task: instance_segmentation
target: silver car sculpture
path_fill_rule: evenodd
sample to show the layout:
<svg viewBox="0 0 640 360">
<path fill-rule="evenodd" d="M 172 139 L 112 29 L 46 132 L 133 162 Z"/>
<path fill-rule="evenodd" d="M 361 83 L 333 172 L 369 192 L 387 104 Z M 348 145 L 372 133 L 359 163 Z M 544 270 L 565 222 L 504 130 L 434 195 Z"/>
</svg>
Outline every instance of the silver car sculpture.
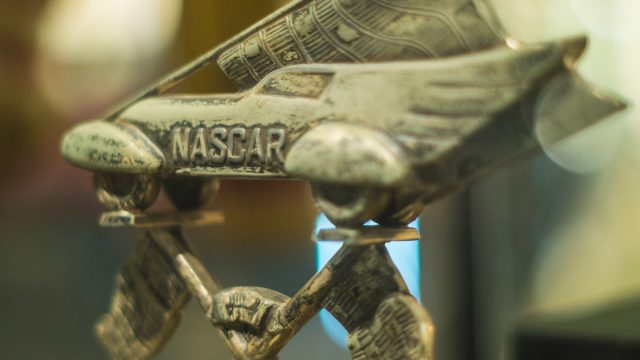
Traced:
<svg viewBox="0 0 640 360">
<path fill-rule="evenodd" d="M 81 123 L 65 135 L 61 151 L 70 163 L 94 172 L 99 201 L 111 210 L 142 210 L 153 203 L 163 182 L 167 195 L 179 209 L 192 209 L 204 205 L 215 195 L 220 178 L 275 179 L 282 177 L 310 181 L 316 206 L 337 226 L 358 226 L 371 219 L 385 226 L 406 226 L 422 212 L 425 204 L 463 187 L 483 175 L 539 148 L 539 137 L 553 143 L 624 108 L 623 103 L 594 90 L 574 73 L 574 66 L 586 47 L 586 38 L 578 37 L 538 45 L 522 45 L 497 30 L 492 15 L 470 0 L 411 1 L 423 7 L 442 7 L 441 15 L 458 24 L 454 33 L 461 41 L 441 42 L 443 34 L 424 35 L 436 24 L 429 12 L 413 14 L 412 25 L 390 36 L 388 29 L 371 29 L 376 24 L 344 20 L 364 10 L 381 16 L 408 10 L 392 0 L 299 1 L 220 47 L 211 57 L 240 86 L 240 93 L 204 95 L 157 95 L 157 89 L 107 119 Z"/>
</svg>

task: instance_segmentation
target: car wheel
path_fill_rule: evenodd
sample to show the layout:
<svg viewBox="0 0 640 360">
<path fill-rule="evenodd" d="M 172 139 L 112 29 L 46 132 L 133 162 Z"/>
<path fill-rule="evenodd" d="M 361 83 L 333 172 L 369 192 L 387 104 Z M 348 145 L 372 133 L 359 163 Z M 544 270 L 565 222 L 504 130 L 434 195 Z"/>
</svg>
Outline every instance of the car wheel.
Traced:
<svg viewBox="0 0 640 360">
<path fill-rule="evenodd" d="M 388 190 L 372 187 L 363 187 L 357 186 L 336 184 L 314 183 L 312 186 L 312 191 L 315 203 L 318 209 L 327 216 L 330 221 L 337 226 L 345 226 L 350 227 L 359 226 L 372 219 L 377 217 L 385 208 L 389 199 L 389 194 Z"/>
<path fill-rule="evenodd" d="M 160 186 L 160 182 L 158 178 L 151 174 L 100 173 L 94 174 L 94 181 L 99 202 L 109 210 L 142 210 L 147 208 L 154 202 L 158 195 Z"/>
<path fill-rule="evenodd" d="M 416 200 L 417 196 L 407 196 L 401 197 L 396 193 L 391 194 L 391 195 L 386 208 L 373 220 L 378 224 L 383 226 L 394 227 L 405 226 L 411 223 L 419 217 L 424 210 L 425 206 L 420 200 Z"/>
<path fill-rule="evenodd" d="M 164 184 L 165 192 L 173 204 L 180 210 L 193 210 L 204 206 L 211 202 L 218 192 L 220 182 L 216 179 L 203 177 L 173 177 L 165 180 Z"/>
</svg>

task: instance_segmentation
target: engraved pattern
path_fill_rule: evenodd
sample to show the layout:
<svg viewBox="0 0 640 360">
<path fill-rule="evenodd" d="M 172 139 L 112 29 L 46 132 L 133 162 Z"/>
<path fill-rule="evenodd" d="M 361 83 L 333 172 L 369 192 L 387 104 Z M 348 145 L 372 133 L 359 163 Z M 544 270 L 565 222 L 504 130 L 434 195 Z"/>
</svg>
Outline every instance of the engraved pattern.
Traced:
<svg viewBox="0 0 640 360">
<path fill-rule="evenodd" d="M 363 322 L 368 322 L 380 302 L 390 294 L 400 291 L 408 292 L 406 285 L 400 276 L 398 271 L 390 259 L 384 245 L 368 246 L 359 256 L 355 255 L 339 264 L 340 268 L 334 271 L 347 274 L 342 280 L 333 287 L 321 305 L 326 309 L 350 332 Z"/>
<path fill-rule="evenodd" d="M 395 47 L 394 51 L 415 51 L 415 56 L 420 58 L 425 57 L 435 57 L 434 53 L 425 46 L 420 41 L 404 36 L 391 34 L 383 32 L 383 24 L 387 21 L 393 21 L 393 18 L 384 18 L 378 19 L 366 17 L 362 18 L 350 14 L 357 13 L 362 10 L 358 8 L 347 9 L 341 0 L 332 0 L 332 5 L 345 23 L 354 28 L 354 30 L 367 36 L 358 41 L 358 37 L 353 41 L 353 45 L 360 52 L 366 54 L 366 57 L 375 59 L 386 55 L 392 57 L 394 53 L 390 53 L 389 48 Z M 374 26 L 369 25 L 373 22 Z"/>
<path fill-rule="evenodd" d="M 116 280 L 116 289 L 112 300 L 110 313 L 103 316 L 96 326 L 97 335 L 113 359 L 147 359 L 158 352 L 168 338 L 172 335 L 180 320 L 180 312 L 190 297 L 184 285 L 175 273 L 156 244 L 152 242 L 148 237 L 138 243 L 134 255 L 121 271 Z"/>
<path fill-rule="evenodd" d="M 275 310 L 289 300 L 289 297 L 269 289 L 253 287 L 236 287 L 223 290 L 214 297 L 214 305 L 212 309 L 211 319 L 214 325 L 219 327 L 224 328 L 225 332 L 232 331 L 241 332 L 246 339 L 252 336 L 264 336 L 263 332 L 274 332 L 280 329 L 279 325 L 276 318 L 270 317 Z"/>
<path fill-rule="evenodd" d="M 349 244 L 344 245 L 323 269 L 308 281 L 306 285 L 291 298 L 269 289 L 250 287 L 236 287 L 223 290 L 215 295 L 210 316 L 212 323 L 219 328 L 232 347 L 240 351 L 242 359 L 274 359 L 279 351 L 295 334 L 322 307 L 326 307 L 343 325 L 350 332 L 349 343 L 353 359 L 430 359 L 433 346 L 433 326 L 428 313 L 409 294 L 404 281 L 390 258 L 383 241 L 369 246 L 356 240 L 357 245 Z M 365 233 L 353 234 L 358 239 L 365 237 Z M 369 235 L 384 228 L 368 230 Z M 388 238 L 401 239 L 386 233 Z"/>
<path fill-rule="evenodd" d="M 313 65 L 296 75 L 281 71 L 263 83 L 260 89 L 220 100 L 196 98 L 156 99 L 122 113 L 121 122 L 141 126 L 146 116 L 165 119 L 149 131 L 171 136 L 172 153 L 167 157 L 182 166 L 176 174 L 197 175 L 206 161 L 223 167 L 226 176 L 258 174 L 256 168 L 235 172 L 239 164 L 265 163 L 266 170 L 272 159 L 290 175 L 312 181 L 318 207 L 336 224 L 350 227 L 351 233 L 367 219 L 394 226 L 410 223 L 425 203 L 468 184 L 471 180 L 539 146 L 532 134 L 535 116 L 542 132 L 553 141 L 622 108 L 624 104 L 600 97 L 571 72 L 585 47 L 584 37 L 542 46 L 507 47 L 488 9 L 471 0 L 295 0 L 286 7 L 157 84 L 137 99 L 159 94 L 214 60 L 243 89 L 247 89 L 275 70 L 292 64 L 373 62 L 438 58 L 469 54 L 441 62 L 427 61 L 357 66 Z M 354 234 L 327 264 L 290 298 L 272 290 L 252 287 L 223 289 L 188 248 L 180 228 L 153 230 L 137 245 L 135 254 L 118 275 L 110 312 L 95 326 L 100 339 L 114 359 L 148 359 L 158 352 L 177 326 L 182 308 L 193 295 L 237 359 L 274 359 L 285 344 L 324 306 L 349 332 L 348 343 L 353 359 L 433 359 L 433 325 L 428 314 L 411 295 L 382 242 L 403 240 L 400 231 L 393 236 L 382 230 L 372 237 Z M 139 146 L 129 151 L 147 150 L 145 172 L 159 169 L 163 155 L 139 132 L 122 134 L 121 128 L 94 123 L 79 132 L 74 144 L 91 143 L 94 135 L 108 129 L 114 137 Z M 140 198 L 133 207 L 141 209 L 153 192 L 130 186 L 129 197 L 109 198 L 104 188 L 103 202 L 121 204 Z M 259 112 L 249 111 L 253 118 L 238 117 L 231 105 L 252 104 L 252 96 L 271 95 L 272 103 L 257 98 Z M 311 113 L 302 106 L 319 103 L 320 97 L 330 111 Z M 407 169 L 405 159 L 421 182 L 419 193 Z M 561 121 L 584 113 L 586 108 L 591 114 L 567 125 Z M 347 132 L 349 136 L 337 148 L 334 141 Z M 313 128 L 299 140 L 290 139 L 306 130 L 306 126 Z M 381 179 L 392 179 L 383 184 L 394 191 L 381 191 Z M 282 108 L 305 112 L 287 114 Z M 215 105 L 218 109 L 212 112 L 206 105 Z M 290 152 L 285 146 L 296 141 Z M 341 207 L 346 196 L 350 205 Z"/>
<path fill-rule="evenodd" d="M 432 330 L 431 319 L 424 309 L 410 296 L 403 294 L 393 294 L 382 302 L 375 312 L 374 321 L 361 327 L 349 334 L 348 343 L 353 360 L 367 360 L 371 359 L 386 360 L 426 360 L 433 359 L 432 348 Z"/>
<path fill-rule="evenodd" d="M 275 69 L 292 64 L 307 63 L 370 62 L 434 58 L 446 57 L 489 48 L 500 44 L 502 40 L 479 14 L 470 0 L 428 1 L 353 0 L 314 0 L 292 13 L 281 17 L 264 29 L 256 30 L 253 35 L 237 43 L 232 43 L 217 59 L 222 70 L 243 89 L 253 86 L 264 76 Z"/>
<path fill-rule="evenodd" d="M 378 5 L 393 9 L 402 10 L 408 14 L 422 16 L 431 17 L 434 21 L 436 20 L 444 24 L 454 36 L 462 46 L 466 46 L 467 50 L 472 51 L 472 47 L 469 41 L 467 41 L 461 33 L 462 32 L 458 25 L 453 19 L 437 9 L 426 7 L 423 1 L 403 1 L 375 0 L 370 0 Z"/>
</svg>

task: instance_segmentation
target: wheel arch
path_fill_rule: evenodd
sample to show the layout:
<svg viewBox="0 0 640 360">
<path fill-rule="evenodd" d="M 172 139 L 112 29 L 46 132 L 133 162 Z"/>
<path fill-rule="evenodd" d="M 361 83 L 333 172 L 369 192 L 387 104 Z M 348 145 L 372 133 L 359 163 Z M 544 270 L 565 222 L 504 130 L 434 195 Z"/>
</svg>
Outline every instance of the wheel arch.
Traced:
<svg viewBox="0 0 640 360">
<path fill-rule="evenodd" d="M 312 181 L 381 187 L 393 187 L 405 181 L 410 174 L 409 162 L 403 149 L 386 133 L 381 130 L 357 124 L 331 122 L 319 125 L 308 132 L 295 142 L 287 155 L 285 163 L 285 170 L 289 175 Z"/>
<path fill-rule="evenodd" d="M 84 123 L 76 126 L 66 133 L 61 144 L 61 151 L 65 159 L 72 164 L 81 168 L 93 171 L 131 173 L 151 173 L 158 172 L 165 162 L 164 156 L 160 149 L 138 129 L 131 125 L 96 120 Z"/>
</svg>

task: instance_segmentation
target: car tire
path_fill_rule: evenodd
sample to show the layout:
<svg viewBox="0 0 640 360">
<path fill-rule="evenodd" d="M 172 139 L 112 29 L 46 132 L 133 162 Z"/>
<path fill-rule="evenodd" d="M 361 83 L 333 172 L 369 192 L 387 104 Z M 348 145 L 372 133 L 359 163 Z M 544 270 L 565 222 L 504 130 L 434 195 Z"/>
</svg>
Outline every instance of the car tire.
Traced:
<svg viewBox="0 0 640 360">
<path fill-rule="evenodd" d="M 378 216 L 386 207 L 389 200 L 389 190 L 372 187 L 362 187 L 349 185 L 318 183 L 312 183 L 312 192 L 316 206 L 335 226 L 354 227 L 360 226 L 368 221 Z"/>
<path fill-rule="evenodd" d="M 143 210 L 151 206 L 158 196 L 160 187 L 160 180 L 152 174 L 140 174 L 108 173 L 95 173 L 94 180 L 98 201 L 105 207 L 110 210 Z"/>
<path fill-rule="evenodd" d="M 419 217 L 425 209 L 425 205 L 420 200 L 416 200 L 417 196 L 405 196 L 401 197 L 398 193 L 393 193 L 391 195 L 386 208 L 382 211 L 380 215 L 374 218 L 374 221 L 380 225 L 388 227 L 398 227 L 405 226 L 411 223 Z"/>
<path fill-rule="evenodd" d="M 217 179 L 204 177 L 173 177 L 164 180 L 164 188 L 168 197 L 177 209 L 182 210 L 194 210 L 203 207 L 212 201 L 215 197 L 219 189 L 219 182 Z"/>
</svg>

